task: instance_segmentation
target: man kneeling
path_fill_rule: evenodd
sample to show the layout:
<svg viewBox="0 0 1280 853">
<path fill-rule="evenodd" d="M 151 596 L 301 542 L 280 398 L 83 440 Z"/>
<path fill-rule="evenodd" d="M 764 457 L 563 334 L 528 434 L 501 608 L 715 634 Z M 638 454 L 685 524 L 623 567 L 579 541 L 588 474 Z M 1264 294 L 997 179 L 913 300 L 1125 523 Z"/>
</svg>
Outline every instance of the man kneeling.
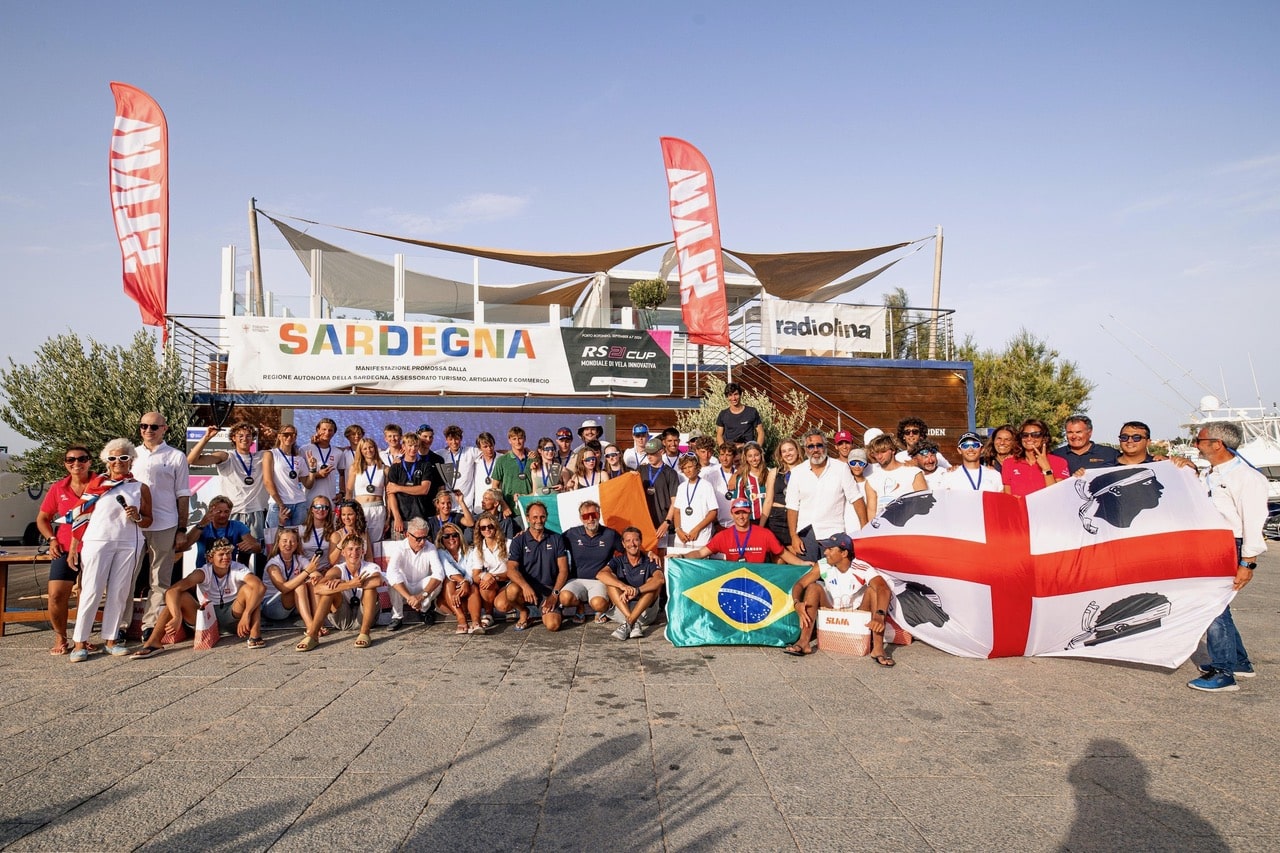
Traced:
<svg viewBox="0 0 1280 853">
<path fill-rule="evenodd" d="M 596 579 L 605 586 L 607 593 L 623 622 L 611 635 L 617 639 L 643 638 L 643 621 L 652 622 L 656 615 L 658 597 L 664 585 L 664 574 L 654 561 L 642 550 L 642 533 L 637 527 L 627 527 L 622 534 L 623 554 L 615 557 L 597 574 Z"/>
<path fill-rule="evenodd" d="M 181 625 L 174 620 L 180 620 L 194 627 L 199 609 L 210 607 L 221 631 L 228 634 L 234 630 L 239 637 L 246 638 L 249 648 L 262 648 L 265 644 L 260 633 L 261 613 L 260 608 L 265 592 L 265 586 L 249 567 L 232 562 L 233 543 L 228 539 L 221 538 L 211 542 L 206 551 L 206 566 L 193 570 L 181 580 L 169 587 L 165 594 L 165 606 L 159 614 L 149 640 L 132 655 L 134 659 L 146 658 L 163 650 L 164 638 L 171 628 Z"/>
<path fill-rule="evenodd" d="M 839 533 L 819 541 L 827 565 L 825 570 L 816 566 L 796 584 L 793 593 L 801 624 L 801 635 L 796 643 L 783 649 L 786 653 L 799 656 L 809 654 L 820 607 L 842 610 L 859 610 L 872 613 L 868 624 L 871 634 L 871 658 L 881 667 L 892 667 L 895 661 L 886 654 L 884 640 L 885 626 L 892 595 L 889 585 L 877 570 L 865 562 L 855 561 L 853 540 L 847 534 Z"/>
</svg>

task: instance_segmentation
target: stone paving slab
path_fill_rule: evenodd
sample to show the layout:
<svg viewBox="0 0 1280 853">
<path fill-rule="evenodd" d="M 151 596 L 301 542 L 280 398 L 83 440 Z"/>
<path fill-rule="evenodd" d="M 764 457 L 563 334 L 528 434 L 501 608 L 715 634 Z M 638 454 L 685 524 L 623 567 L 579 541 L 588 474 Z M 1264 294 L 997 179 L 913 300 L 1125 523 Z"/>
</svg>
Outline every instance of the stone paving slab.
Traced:
<svg viewBox="0 0 1280 853">
<path fill-rule="evenodd" d="M 0 846 L 6 850 L 537 850 L 928 851 L 979 850 L 1280 850 L 1280 821 L 1271 805 L 1280 793 L 1274 758 L 1280 751 L 1280 557 L 1268 556 L 1233 610 L 1260 673 L 1231 695 L 1206 695 L 1187 690 L 1191 662 L 1172 674 L 1157 668 L 1057 658 L 980 661 L 952 657 L 919 643 L 895 649 L 895 669 L 825 653 L 801 659 L 751 647 L 675 649 L 656 627 L 641 641 L 617 642 L 599 625 L 516 632 L 504 624 L 487 636 L 454 636 L 451 623 L 375 632 L 371 649 L 353 648 L 354 633 L 336 633 L 310 654 L 292 651 L 298 631 L 271 631 L 266 649 L 254 651 L 228 638 L 207 653 L 180 646 L 138 663 L 99 655 L 77 666 L 47 654 L 50 632 L 38 626 L 14 626 L 0 642 Z"/>
</svg>

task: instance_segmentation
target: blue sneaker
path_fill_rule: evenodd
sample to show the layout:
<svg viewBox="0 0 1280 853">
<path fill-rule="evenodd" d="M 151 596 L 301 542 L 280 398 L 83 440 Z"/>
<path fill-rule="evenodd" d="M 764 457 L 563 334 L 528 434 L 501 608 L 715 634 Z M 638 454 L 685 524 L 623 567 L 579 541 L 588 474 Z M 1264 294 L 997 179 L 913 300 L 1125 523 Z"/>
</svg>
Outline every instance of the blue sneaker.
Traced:
<svg viewBox="0 0 1280 853">
<path fill-rule="evenodd" d="M 1255 677 L 1256 672 L 1251 664 L 1246 664 L 1244 667 L 1235 669 L 1232 674 L 1237 678 L 1250 678 Z M 1203 675 L 1207 676 L 1212 674 L 1216 670 L 1210 665 L 1206 664 L 1202 664 L 1197 667 Z"/>
<path fill-rule="evenodd" d="M 1239 687 L 1234 676 L 1228 673 L 1216 671 L 1208 675 L 1189 681 L 1187 686 L 1193 689 L 1206 692 L 1230 692 L 1237 691 Z"/>
</svg>

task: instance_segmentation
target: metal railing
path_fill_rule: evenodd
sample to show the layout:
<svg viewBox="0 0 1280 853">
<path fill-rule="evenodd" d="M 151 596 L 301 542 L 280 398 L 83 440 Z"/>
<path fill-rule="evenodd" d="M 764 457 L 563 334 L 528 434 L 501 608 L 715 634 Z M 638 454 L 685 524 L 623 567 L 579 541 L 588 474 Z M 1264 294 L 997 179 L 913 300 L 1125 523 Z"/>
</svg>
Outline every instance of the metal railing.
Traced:
<svg viewBox="0 0 1280 853">
<path fill-rule="evenodd" d="M 217 315 L 166 315 L 168 346 L 182 358 L 189 388 L 192 393 L 205 393 L 226 390 L 226 355 L 222 343 L 222 330 L 223 318 Z"/>
</svg>

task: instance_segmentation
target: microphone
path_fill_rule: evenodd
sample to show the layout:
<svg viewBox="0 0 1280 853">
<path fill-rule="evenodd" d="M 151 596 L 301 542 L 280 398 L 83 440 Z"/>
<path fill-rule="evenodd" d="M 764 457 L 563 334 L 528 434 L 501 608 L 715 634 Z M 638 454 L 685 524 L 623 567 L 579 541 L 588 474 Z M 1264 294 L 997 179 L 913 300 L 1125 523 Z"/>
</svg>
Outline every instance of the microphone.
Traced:
<svg viewBox="0 0 1280 853">
<path fill-rule="evenodd" d="M 117 495 L 116 500 L 120 506 L 127 508 L 127 503 L 125 497 L 122 495 Z"/>
</svg>

